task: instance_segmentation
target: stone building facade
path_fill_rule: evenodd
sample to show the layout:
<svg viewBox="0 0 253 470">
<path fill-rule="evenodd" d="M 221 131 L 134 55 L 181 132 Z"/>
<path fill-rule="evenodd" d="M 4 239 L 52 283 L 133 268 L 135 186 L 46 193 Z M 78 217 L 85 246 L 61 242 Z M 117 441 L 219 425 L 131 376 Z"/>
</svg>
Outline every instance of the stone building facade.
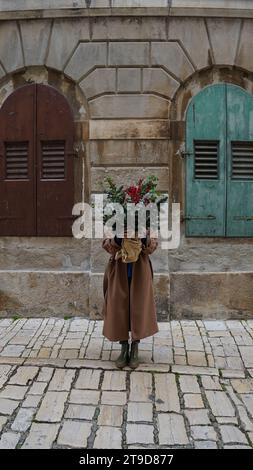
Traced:
<svg viewBox="0 0 253 470">
<path fill-rule="evenodd" d="M 251 1 L 222 0 L 190 1 L 176 0 L 0 0 L 0 104 L 2 108 L 16 89 L 33 84 L 41 84 L 52 87 L 65 97 L 73 113 L 74 125 L 74 139 L 72 161 L 74 172 L 74 201 L 90 202 L 93 193 L 101 192 L 101 182 L 106 175 L 113 175 L 118 182 L 131 182 L 138 177 L 152 173 L 159 177 L 159 190 L 168 192 L 170 201 L 181 203 L 181 243 L 178 249 L 167 252 L 159 250 L 152 256 L 156 297 L 159 319 L 251 316 L 253 311 L 253 234 L 247 232 L 230 237 L 224 233 L 217 236 L 204 232 L 198 236 L 188 236 L 185 230 L 186 224 L 187 109 L 200 92 L 212 86 L 224 84 L 233 85 L 246 92 L 250 102 L 253 91 L 253 61 L 252 48 L 253 26 L 253 6 Z M 36 316 L 59 315 L 82 315 L 101 318 L 101 311 L 103 270 L 108 255 L 102 252 L 100 240 L 79 240 L 63 236 L 4 236 L 0 232 L 0 316 L 27 315 Z M 248 194 L 252 199 L 253 188 L 249 185 Z M 253 135 L 249 135 L 246 140 L 253 140 Z M 253 133 L 252 121 L 248 125 Z"/>
</svg>

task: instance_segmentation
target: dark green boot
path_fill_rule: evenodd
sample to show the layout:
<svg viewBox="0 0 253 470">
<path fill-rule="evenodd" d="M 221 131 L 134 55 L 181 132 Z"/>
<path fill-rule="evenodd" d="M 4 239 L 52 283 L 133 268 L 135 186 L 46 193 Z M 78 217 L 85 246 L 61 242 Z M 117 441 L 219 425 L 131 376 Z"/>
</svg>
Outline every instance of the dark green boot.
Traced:
<svg viewBox="0 0 253 470">
<path fill-rule="evenodd" d="M 129 364 L 127 365 L 133 369 L 137 368 L 139 365 L 138 351 L 138 347 L 139 341 L 133 341 L 131 344 L 131 348 Z"/>
<path fill-rule="evenodd" d="M 115 362 L 117 368 L 123 368 L 128 365 L 129 357 L 129 345 L 128 341 L 122 341 L 121 344 L 121 352 L 119 356 Z"/>
</svg>

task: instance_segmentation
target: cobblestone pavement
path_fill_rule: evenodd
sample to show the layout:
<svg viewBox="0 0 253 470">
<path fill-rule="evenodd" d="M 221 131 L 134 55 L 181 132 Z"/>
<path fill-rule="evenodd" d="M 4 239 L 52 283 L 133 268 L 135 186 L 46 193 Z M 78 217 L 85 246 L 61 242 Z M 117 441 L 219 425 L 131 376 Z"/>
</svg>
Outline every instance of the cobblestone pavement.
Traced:
<svg viewBox="0 0 253 470">
<path fill-rule="evenodd" d="M 66 320 L 51 318 L 47 319 L 0 319 L 0 448 L 126 448 L 168 448 L 172 447 L 205 448 L 253 448 L 253 320 L 243 321 L 173 321 L 169 323 L 159 323 L 159 331 L 155 336 L 144 339 L 140 344 L 140 367 L 134 371 L 128 368 L 118 371 L 113 362 L 119 353 L 120 344 L 109 341 L 102 336 L 102 322 L 76 318 Z"/>
</svg>

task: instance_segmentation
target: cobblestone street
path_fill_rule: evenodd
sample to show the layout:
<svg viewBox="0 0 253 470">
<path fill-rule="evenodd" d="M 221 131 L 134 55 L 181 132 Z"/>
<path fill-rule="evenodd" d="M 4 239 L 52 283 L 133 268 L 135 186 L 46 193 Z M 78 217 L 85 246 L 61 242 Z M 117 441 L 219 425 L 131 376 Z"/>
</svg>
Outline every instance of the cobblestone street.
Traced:
<svg viewBox="0 0 253 470">
<path fill-rule="evenodd" d="M 76 318 L 66 320 L 53 318 L 43 319 L 0 319 L 0 448 L 123 448 L 127 449 L 183 447 L 190 448 L 253 448 L 253 320 L 245 321 L 175 321 L 159 324 L 159 331 L 155 336 L 142 340 L 140 344 L 140 366 L 134 372 L 129 368 L 119 371 L 113 363 L 119 352 L 119 344 L 110 342 L 101 335 L 103 322 Z"/>
</svg>

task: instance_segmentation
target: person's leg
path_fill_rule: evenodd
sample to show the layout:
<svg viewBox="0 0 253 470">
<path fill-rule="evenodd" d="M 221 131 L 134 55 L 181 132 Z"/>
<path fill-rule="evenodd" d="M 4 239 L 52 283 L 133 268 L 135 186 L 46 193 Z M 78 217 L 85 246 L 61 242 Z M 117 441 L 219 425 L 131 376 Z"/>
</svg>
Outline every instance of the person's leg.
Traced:
<svg viewBox="0 0 253 470">
<path fill-rule="evenodd" d="M 129 361 L 129 365 L 131 368 L 135 368 L 138 367 L 139 363 L 138 354 L 138 345 L 140 342 L 140 340 L 132 340 L 131 343 L 131 348 Z M 130 304 L 130 291 L 131 277 L 128 278 L 129 292 L 129 329 L 131 332 L 131 327 Z"/>
<path fill-rule="evenodd" d="M 123 340 L 118 342 L 121 344 L 121 351 L 118 357 L 115 362 L 115 364 L 118 368 L 122 368 L 128 365 L 129 357 L 129 344 L 128 340 Z"/>
<path fill-rule="evenodd" d="M 129 302 L 129 307 L 128 311 L 129 321 L 129 332 L 131 332 L 131 324 L 130 309 L 130 289 L 131 281 L 131 277 L 128 277 L 128 290 L 129 298 L 128 296 Z"/>
</svg>

